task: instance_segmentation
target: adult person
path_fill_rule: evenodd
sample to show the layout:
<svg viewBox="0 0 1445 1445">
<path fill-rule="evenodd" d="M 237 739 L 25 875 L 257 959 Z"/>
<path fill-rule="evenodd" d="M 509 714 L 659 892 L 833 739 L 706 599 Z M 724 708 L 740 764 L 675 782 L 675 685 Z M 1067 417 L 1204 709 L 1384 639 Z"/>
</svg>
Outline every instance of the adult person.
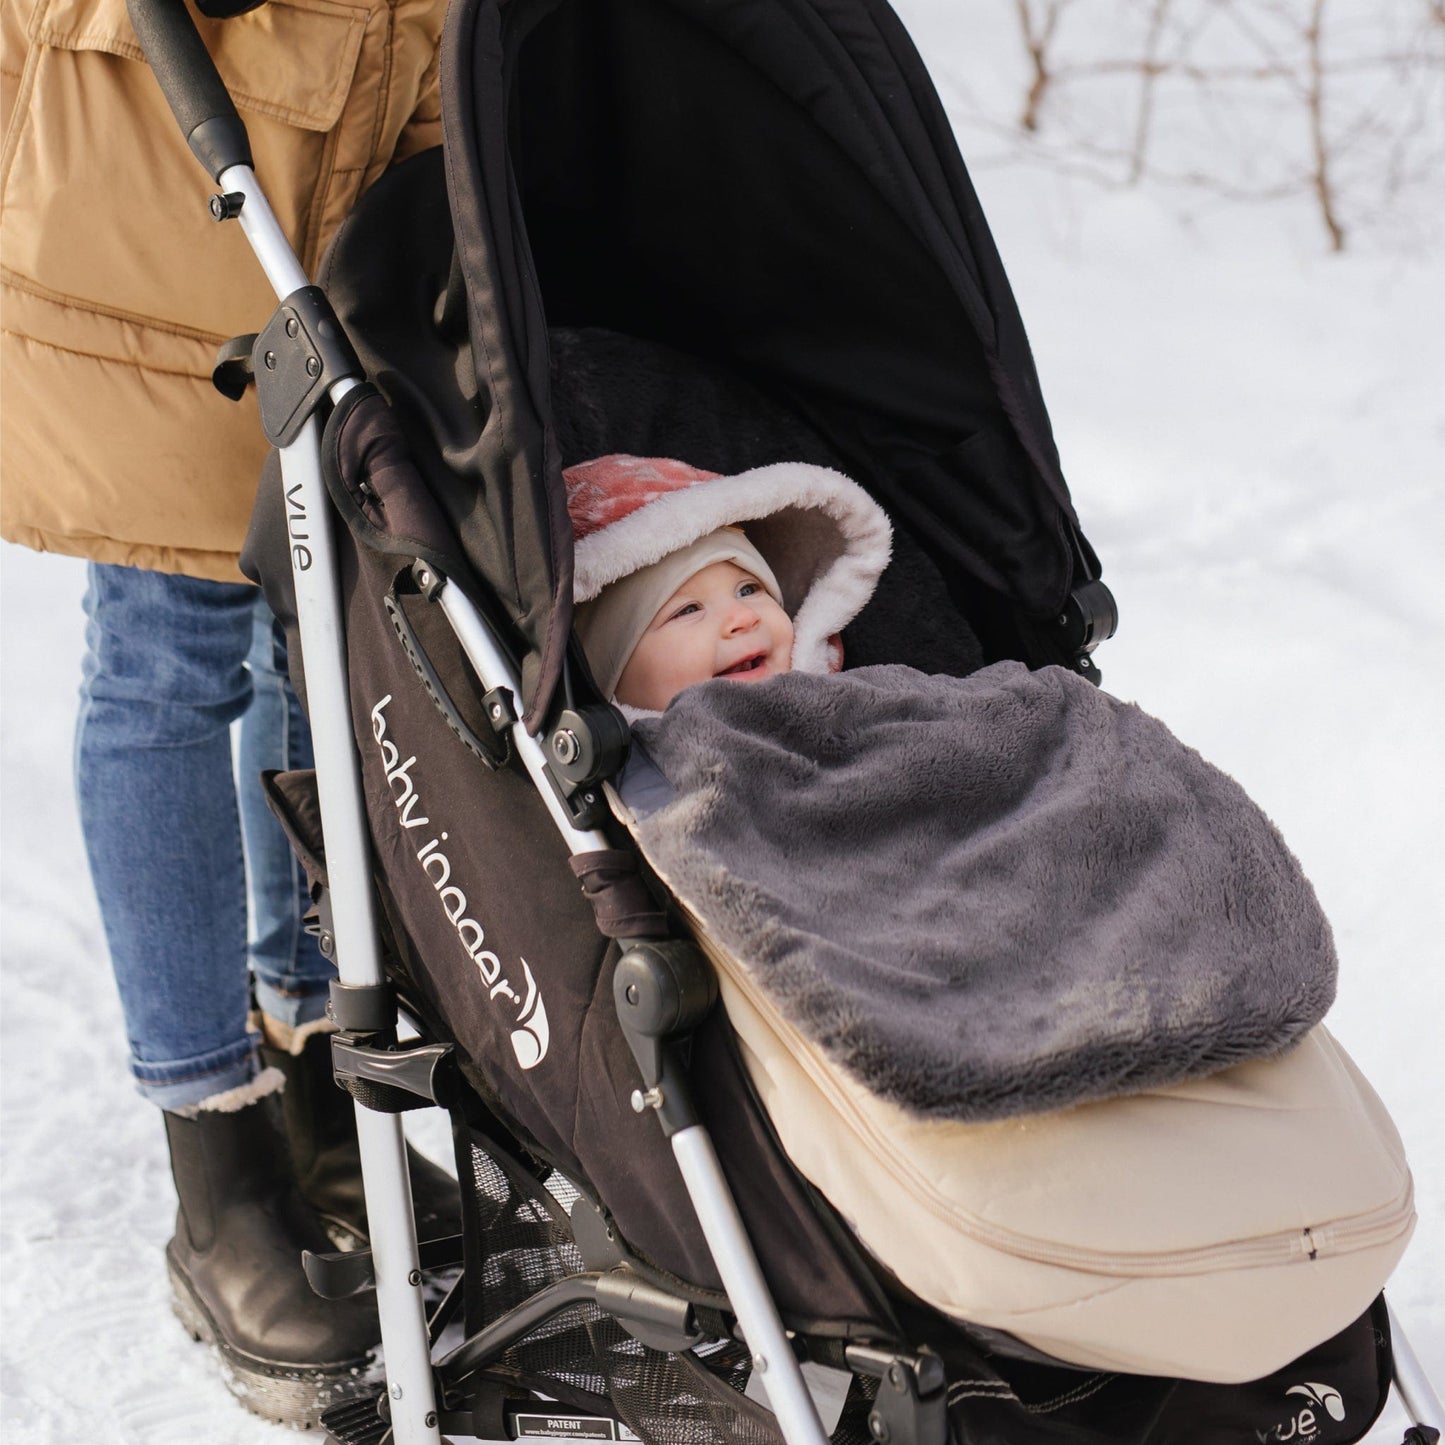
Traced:
<svg viewBox="0 0 1445 1445">
<path fill-rule="evenodd" d="M 365 1234 L 350 1100 L 331 1086 L 324 1012 L 330 969 L 299 926 L 299 876 L 259 798 L 258 769 L 309 765 L 310 745 L 269 616 L 236 567 L 266 446 L 253 401 L 224 401 L 209 382 L 217 345 L 265 323 L 276 302 L 238 226 L 212 222 L 203 179 L 141 55 L 122 0 L 3 0 L 0 215 L 4 319 L 1 531 L 9 541 L 89 559 L 87 651 L 75 753 L 80 816 L 140 1091 L 163 1110 L 179 1209 L 166 1257 L 179 1315 L 223 1355 L 227 1382 L 256 1412 L 301 1425 L 359 1386 L 379 1336 L 372 1304 L 318 1299 L 301 1274 L 300 1250 L 331 1248 L 325 1226 Z M 444 8 L 440 0 L 274 0 L 247 15 L 197 23 L 248 127 L 259 179 L 308 273 L 363 189 L 389 165 L 440 141 L 436 56 Z M 414 1159 L 419 1222 L 456 1218 L 456 1186 L 443 1172 Z M 257 1030 L 249 1025 L 246 850 L 251 866 Z M 234 783 L 229 725 L 241 718 L 241 787 Z"/>
</svg>

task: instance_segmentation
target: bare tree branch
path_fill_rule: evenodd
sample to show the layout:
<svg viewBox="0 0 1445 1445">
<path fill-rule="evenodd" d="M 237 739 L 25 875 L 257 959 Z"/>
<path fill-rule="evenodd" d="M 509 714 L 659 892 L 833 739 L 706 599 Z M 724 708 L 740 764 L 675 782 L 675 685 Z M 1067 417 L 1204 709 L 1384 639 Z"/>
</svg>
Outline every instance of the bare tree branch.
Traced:
<svg viewBox="0 0 1445 1445">
<path fill-rule="evenodd" d="M 1028 65 L 1022 106 L 1014 126 L 980 115 L 977 123 L 1003 137 L 1027 135 L 1030 159 L 1054 171 L 1111 188 L 1149 184 L 1215 195 L 1224 201 L 1291 197 L 1308 201 L 1319 217 L 1330 249 L 1343 250 L 1356 220 L 1376 231 L 1387 212 L 1422 236 L 1438 231 L 1438 218 L 1419 198 L 1445 173 L 1445 0 L 1383 0 L 1344 6 L 1325 0 L 1013 0 Z"/>
<path fill-rule="evenodd" d="M 1043 15 L 1037 25 L 1031 0 L 1016 0 L 1016 5 L 1033 71 L 1031 83 L 1019 124 L 1030 133 L 1036 132 L 1039 125 L 1039 115 L 1043 100 L 1052 78 L 1049 66 L 1049 49 L 1062 11 L 1070 0 L 1045 0 Z"/>
<path fill-rule="evenodd" d="M 1327 0 L 1312 0 L 1310 20 L 1305 33 L 1307 60 L 1307 103 L 1310 127 L 1310 138 L 1314 164 L 1311 181 L 1333 252 L 1344 250 L 1345 234 L 1338 217 L 1331 175 L 1331 158 L 1325 135 L 1324 116 L 1324 67 L 1322 59 L 1323 18 Z"/>
<path fill-rule="evenodd" d="M 1128 180 L 1130 184 L 1137 184 L 1143 174 L 1153 115 L 1154 92 L 1159 72 L 1159 50 L 1171 0 L 1153 0 L 1145 43 L 1139 99 Z"/>
</svg>

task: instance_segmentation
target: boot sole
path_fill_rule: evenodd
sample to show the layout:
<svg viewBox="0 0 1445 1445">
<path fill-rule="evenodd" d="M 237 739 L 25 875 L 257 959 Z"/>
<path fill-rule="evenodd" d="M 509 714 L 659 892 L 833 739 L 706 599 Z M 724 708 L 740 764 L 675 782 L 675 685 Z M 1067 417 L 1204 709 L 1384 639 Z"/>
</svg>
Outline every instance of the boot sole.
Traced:
<svg viewBox="0 0 1445 1445">
<path fill-rule="evenodd" d="M 328 1366 L 287 1365 L 258 1358 L 236 1348 L 224 1338 L 168 1253 L 167 1264 L 174 1313 L 193 1339 L 216 1349 L 225 1385 L 244 1407 L 266 1420 L 300 1429 L 319 1429 L 322 1414 L 336 1405 L 373 1393 L 383 1381 L 379 1348 L 356 1360 Z"/>
</svg>

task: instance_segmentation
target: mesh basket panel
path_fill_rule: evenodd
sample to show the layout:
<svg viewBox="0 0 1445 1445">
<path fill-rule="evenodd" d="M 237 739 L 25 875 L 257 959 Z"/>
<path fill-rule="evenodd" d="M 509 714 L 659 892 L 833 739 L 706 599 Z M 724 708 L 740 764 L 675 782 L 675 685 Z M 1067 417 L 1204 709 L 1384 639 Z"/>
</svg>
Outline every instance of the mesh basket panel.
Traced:
<svg viewBox="0 0 1445 1445">
<path fill-rule="evenodd" d="M 642 1345 L 595 1305 L 575 1305 L 538 1327 L 505 1353 L 491 1372 L 567 1402 L 610 1401 L 612 1409 L 647 1445 L 783 1445 L 772 1413 L 743 1396 L 750 1368 L 747 1348 L 731 1340 L 703 1347 L 703 1353 L 668 1354 Z M 543 1185 L 511 1161 L 495 1156 L 475 1134 L 468 1149 L 472 1185 L 467 1202 L 467 1224 L 482 1268 L 472 1270 L 467 1287 L 468 1332 L 484 1327 L 547 1285 L 586 1268 L 571 1233 L 568 1212 L 579 1196 L 571 1182 L 554 1172 Z"/>
</svg>

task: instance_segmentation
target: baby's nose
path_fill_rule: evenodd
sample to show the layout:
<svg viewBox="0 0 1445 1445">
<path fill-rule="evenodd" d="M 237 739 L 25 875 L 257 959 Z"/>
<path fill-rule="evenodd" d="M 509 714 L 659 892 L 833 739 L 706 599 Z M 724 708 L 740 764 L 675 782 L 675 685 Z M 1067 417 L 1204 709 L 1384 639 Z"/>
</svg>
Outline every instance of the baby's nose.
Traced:
<svg viewBox="0 0 1445 1445">
<path fill-rule="evenodd" d="M 729 612 L 726 625 L 729 632 L 740 632 L 750 630 L 758 624 L 758 614 L 741 600 L 737 600 L 733 604 Z"/>
</svg>

